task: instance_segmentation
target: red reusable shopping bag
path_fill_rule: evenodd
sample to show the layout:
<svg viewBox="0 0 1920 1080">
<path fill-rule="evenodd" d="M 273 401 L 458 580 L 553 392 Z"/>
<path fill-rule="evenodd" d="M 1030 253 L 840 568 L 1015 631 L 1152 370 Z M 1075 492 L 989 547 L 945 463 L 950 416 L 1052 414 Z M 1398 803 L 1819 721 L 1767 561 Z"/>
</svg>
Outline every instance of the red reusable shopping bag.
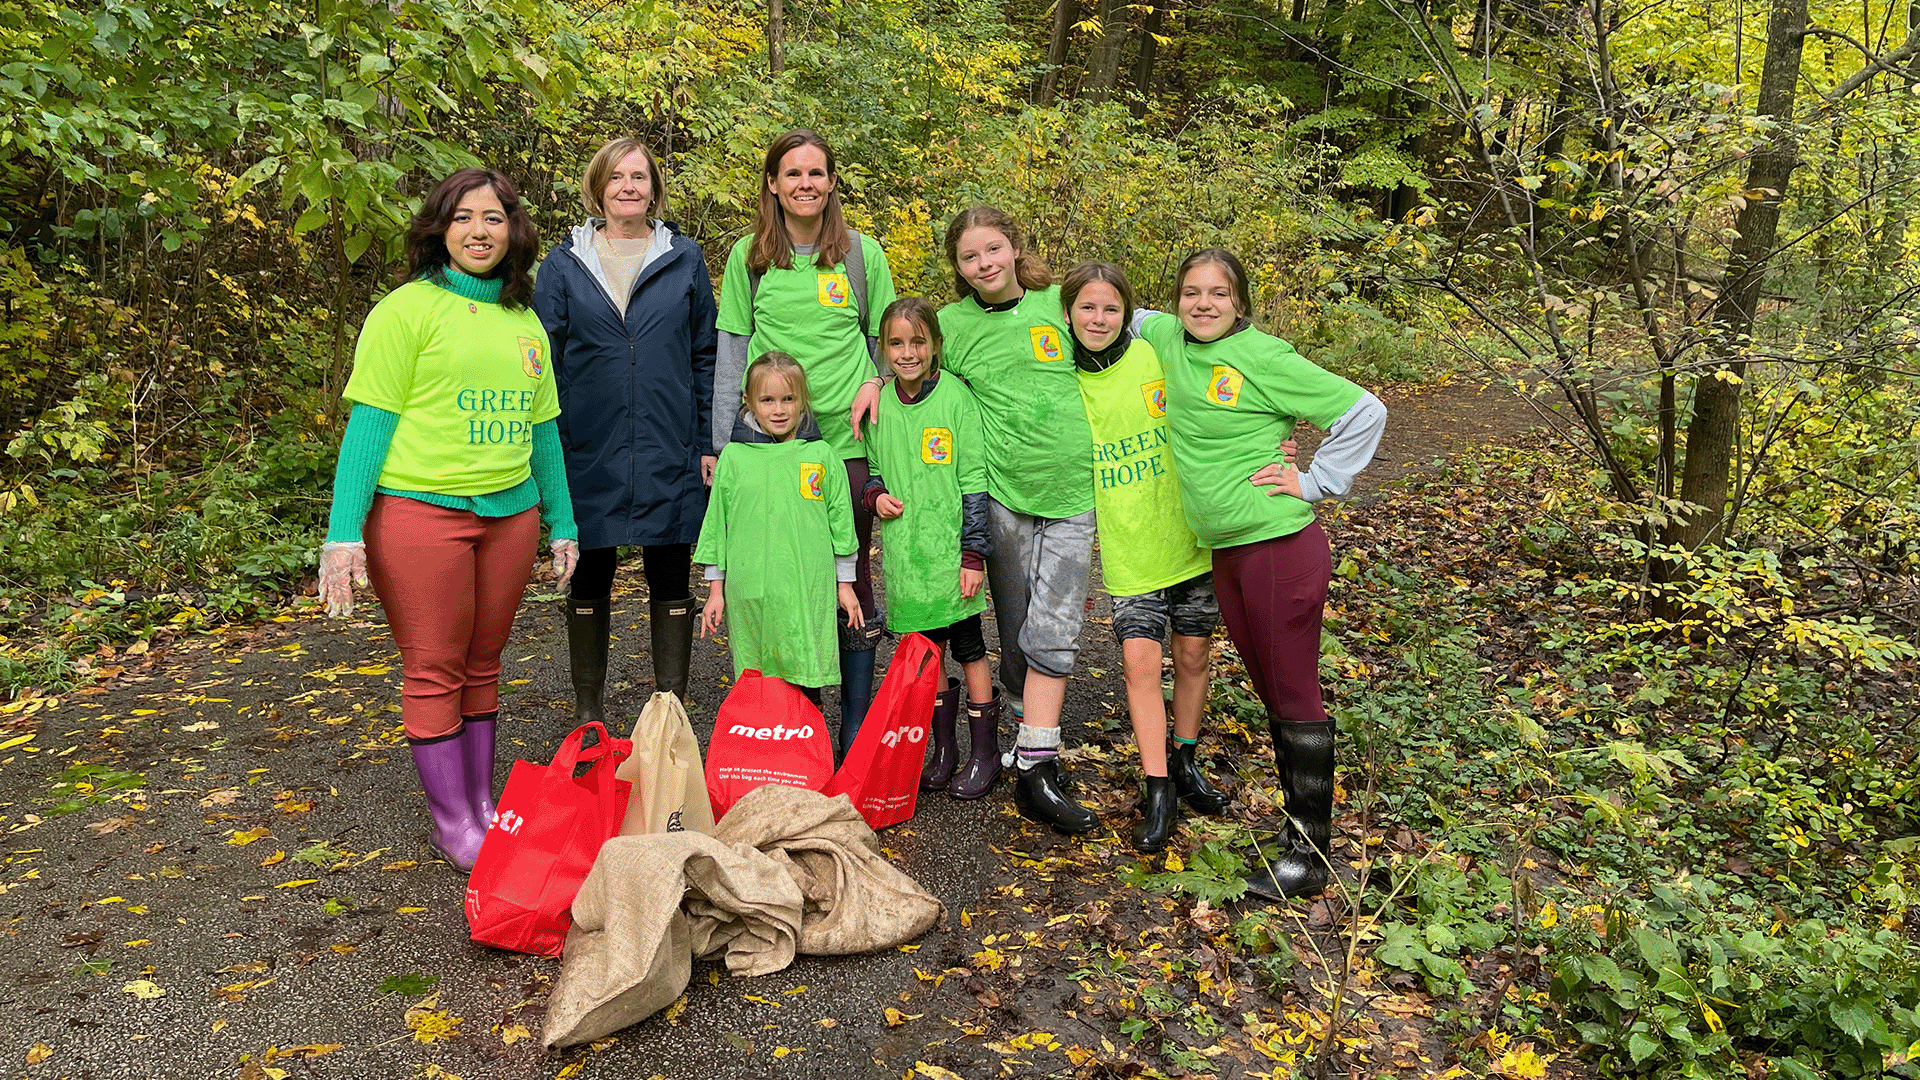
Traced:
<svg viewBox="0 0 1920 1080">
<path fill-rule="evenodd" d="M 881 687 L 842 766 L 823 791 L 827 795 L 846 794 L 871 827 L 877 830 L 910 819 L 915 812 L 926 740 L 943 673 L 940 648 L 922 634 L 912 632 L 901 639 L 890 662 Z"/>
<path fill-rule="evenodd" d="M 751 669 L 743 671 L 718 711 L 706 761 L 706 780 L 715 820 L 748 792 L 769 782 L 817 791 L 833 776 L 833 753 L 823 717 L 817 707 L 797 688 L 782 680 Z"/>
<path fill-rule="evenodd" d="M 570 906 L 605 841 L 619 832 L 632 785 L 615 777 L 615 769 L 632 751 L 631 740 L 612 738 L 601 723 L 583 724 L 565 738 L 549 766 L 517 760 L 497 805 L 497 817 L 487 833 L 466 889 L 465 904 L 473 942 L 539 955 L 559 955 L 570 923 Z M 590 731 L 598 734 L 598 742 L 582 750 L 582 737 Z M 576 765 L 588 761 L 586 772 L 575 778 Z"/>
</svg>

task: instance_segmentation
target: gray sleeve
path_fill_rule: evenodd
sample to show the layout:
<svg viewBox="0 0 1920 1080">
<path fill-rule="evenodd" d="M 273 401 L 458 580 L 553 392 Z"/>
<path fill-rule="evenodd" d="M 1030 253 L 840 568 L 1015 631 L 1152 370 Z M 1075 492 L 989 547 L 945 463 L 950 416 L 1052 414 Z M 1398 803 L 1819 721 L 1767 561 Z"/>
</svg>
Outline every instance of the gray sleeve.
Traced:
<svg viewBox="0 0 1920 1080">
<path fill-rule="evenodd" d="M 984 558 L 994 554 L 989 524 L 988 495 L 985 491 L 962 494 L 962 521 L 960 545 L 962 551 L 976 553 Z"/>
<path fill-rule="evenodd" d="M 717 330 L 718 342 L 715 366 L 711 419 L 712 437 L 712 454 L 718 456 L 731 440 L 733 426 L 739 416 L 744 375 L 748 364 L 749 336 Z"/>
<path fill-rule="evenodd" d="M 725 578 L 725 571 L 723 567 L 717 565 L 707 566 L 704 572 L 703 579 L 709 581 L 723 581 Z"/>
<path fill-rule="evenodd" d="M 1359 400 L 1333 424 L 1327 437 L 1314 453 L 1309 469 L 1299 476 L 1303 499 L 1311 503 L 1344 495 L 1350 490 L 1354 477 L 1369 464 L 1377 449 L 1386 426 L 1387 409 L 1373 393 L 1363 391 Z"/>
<path fill-rule="evenodd" d="M 851 583 L 857 580 L 857 554 L 850 554 L 845 556 L 835 555 L 836 581 L 842 583 Z"/>
<path fill-rule="evenodd" d="M 1153 316 L 1166 313 L 1155 309 L 1145 308 L 1135 308 L 1129 330 L 1136 337 L 1140 335 L 1142 327 L 1147 319 Z"/>
</svg>

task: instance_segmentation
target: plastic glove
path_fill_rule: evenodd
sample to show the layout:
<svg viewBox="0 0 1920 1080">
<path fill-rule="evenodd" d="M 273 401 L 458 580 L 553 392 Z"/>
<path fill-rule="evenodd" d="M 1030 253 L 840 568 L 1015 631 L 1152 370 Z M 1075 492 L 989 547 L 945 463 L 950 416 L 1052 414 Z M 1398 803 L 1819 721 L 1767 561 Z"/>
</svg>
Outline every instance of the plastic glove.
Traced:
<svg viewBox="0 0 1920 1080">
<path fill-rule="evenodd" d="M 368 587 L 366 547 L 364 542 L 329 542 L 322 544 L 318 592 L 328 615 L 334 617 L 344 617 L 352 614 L 354 607 L 353 586 Z"/>
<path fill-rule="evenodd" d="M 578 563 L 580 550 L 576 539 L 555 539 L 550 542 L 550 548 L 552 555 L 552 566 L 558 592 L 565 593 Z"/>
</svg>

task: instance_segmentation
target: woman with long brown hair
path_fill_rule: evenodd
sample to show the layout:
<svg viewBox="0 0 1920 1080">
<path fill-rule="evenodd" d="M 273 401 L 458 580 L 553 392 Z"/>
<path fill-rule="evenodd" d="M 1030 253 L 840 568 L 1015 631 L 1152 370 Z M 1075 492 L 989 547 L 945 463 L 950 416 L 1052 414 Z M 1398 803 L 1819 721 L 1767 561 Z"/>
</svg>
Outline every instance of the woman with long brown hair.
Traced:
<svg viewBox="0 0 1920 1080">
<path fill-rule="evenodd" d="M 436 185 L 411 223 L 408 280 L 377 303 L 363 326 L 345 396 L 353 404 L 337 467 L 329 528 L 321 559 L 320 592 L 332 616 L 352 613 L 354 585 L 371 583 L 383 606 L 403 662 L 402 720 L 432 816 L 429 845 L 462 871 L 472 867 L 491 817 L 500 656 L 532 571 L 542 520 L 550 527 L 555 575 L 564 589 L 579 554 L 556 422 L 559 411 L 547 334 L 529 306 L 537 235 L 511 183 L 498 172 L 467 167 Z"/>
<path fill-rule="evenodd" d="M 732 438 L 741 403 L 741 381 L 749 359 L 775 350 L 795 357 L 806 374 L 823 440 L 843 460 L 851 491 L 863 491 L 868 477 L 867 461 L 849 416 L 862 385 L 879 386 L 881 373 L 874 356 L 878 317 L 895 298 L 891 273 L 880 244 L 846 226 L 835 156 L 825 139 L 813 130 L 795 129 L 775 138 L 764 158 L 754 227 L 732 247 L 723 280 L 718 313 L 719 346 L 712 415 L 712 453 L 718 456 Z M 872 589 L 869 557 L 873 518 L 856 501 L 855 516 L 858 556 L 854 588 L 863 612 L 865 629 L 842 628 L 840 750 L 850 747 L 871 699 L 874 650 L 882 626 Z"/>
</svg>

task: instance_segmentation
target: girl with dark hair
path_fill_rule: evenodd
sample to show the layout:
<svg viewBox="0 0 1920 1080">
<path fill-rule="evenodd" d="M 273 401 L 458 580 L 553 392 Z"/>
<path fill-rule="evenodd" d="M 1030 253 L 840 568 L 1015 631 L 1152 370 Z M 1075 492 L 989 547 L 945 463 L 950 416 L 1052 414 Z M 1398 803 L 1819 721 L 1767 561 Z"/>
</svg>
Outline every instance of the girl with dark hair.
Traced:
<svg viewBox="0 0 1920 1080">
<path fill-rule="evenodd" d="M 1236 256 L 1211 247 L 1190 255 L 1179 268 L 1174 287 L 1177 316 L 1154 312 L 1141 321 L 1140 333 L 1157 351 L 1164 365 L 1172 449 L 1187 519 L 1201 543 L 1209 547 L 1220 612 L 1268 716 L 1289 821 L 1278 859 L 1249 875 L 1248 891 L 1270 900 L 1318 894 L 1328 883 L 1334 772 L 1334 727 L 1324 709 L 1318 670 L 1322 617 L 1331 572 L 1330 543 L 1315 517 L 1314 502 L 1343 494 L 1374 455 L 1386 421 L 1386 407 L 1368 391 L 1303 359 L 1289 344 L 1252 327 L 1247 275 Z M 1302 419 L 1329 431 L 1304 473 L 1285 460 L 1280 447 Z"/>
<path fill-rule="evenodd" d="M 920 632 L 952 654 L 965 674 L 969 723 L 975 723 L 993 707 L 992 684 L 981 623 L 986 560 L 991 553 L 986 468 L 980 414 L 973 394 L 959 378 L 941 375 L 942 334 L 934 307 L 922 298 L 897 299 L 881 317 L 882 351 L 893 374 L 866 442 L 873 473 L 861 498 L 879 520 L 888 557 L 883 566 L 889 600 L 888 627 L 896 633 Z M 959 707 L 960 681 L 950 679 L 937 698 L 931 725 L 933 752 L 922 771 L 921 790 L 947 788 L 957 763 L 956 723 Z M 992 726 L 974 734 L 977 742 L 996 742 Z"/>
<path fill-rule="evenodd" d="M 846 227 L 833 152 L 823 137 L 808 129 L 795 129 L 776 138 L 765 154 L 753 230 L 732 247 L 723 280 L 718 313 L 719 347 L 714 390 L 716 401 L 738 402 L 748 357 L 776 350 L 794 356 L 803 367 L 812 390 L 822 438 L 842 462 L 851 491 L 863 491 L 869 473 L 851 418 L 851 407 L 863 385 L 879 386 L 874 322 L 895 297 L 891 272 L 879 243 Z M 865 630 L 843 627 L 840 656 L 842 732 L 849 745 L 862 722 L 872 695 L 874 649 L 884 624 L 874 600 L 870 568 L 871 514 L 857 504 L 853 510 L 858 549 L 854 588 L 863 613 Z M 733 437 L 733 419 L 728 410 L 714 409 L 711 453 L 718 455 Z"/>
<path fill-rule="evenodd" d="M 1209 782 L 1195 755 L 1207 693 L 1209 640 L 1220 618 L 1207 554 L 1183 514 L 1177 468 L 1169 448 L 1167 381 L 1155 349 L 1129 331 L 1135 293 L 1120 268 L 1106 262 L 1086 262 L 1069 271 L 1061 286 L 1061 303 L 1072 333 L 1071 346 L 1094 449 L 1094 497 L 1104 583 L 1113 600 L 1112 627 L 1122 649 L 1126 694 L 1143 773 L 1142 821 L 1131 836 L 1136 851 L 1155 852 L 1164 849 L 1175 823 L 1177 798 L 1204 813 L 1219 813 L 1231 800 Z M 1162 643 L 1169 631 L 1174 665 L 1174 749 L 1170 763 L 1167 747 L 1167 706 L 1162 694 Z"/>
<path fill-rule="evenodd" d="M 977 206 L 956 216 L 945 230 L 945 246 L 960 299 L 939 311 L 946 369 L 966 380 L 979 403 L 986 460 L 989 526 L 993 550 L 986 567 L 1001 640 L 1000 680 L 1020 721 L 1016 740 L 1017 806 L 1022 813 L 1071 835 L 1089 832 L 1099 824 L 1095 814 L 1066 795 L 1058 770 L 1059 726 L 1068 675 L 1075 661 L 1089 582 L 1094 532 L 1090 432 L 1069 355 L 1059 296 L 1045 263 L 1027 251 L 1020 230 L 1008 215 L 993 207 Z M 948 788 L 956 798 L 979 798 L 988 792 L 1001 767 L 997 730 L 999 697 L 970 721 L 971 745 L 967 761 Z"/>
<path fill-rule="evenodd" d="M 667 180 L 648 146 L 625 137 L 608 142 L 589 160 L 580 191 L 588 218 L 546 256 L 532 300 L 553 345 L 553 366 L 562 408 L 559 429 L 583 552 L 565 607 L 576 724 L 603 720 L 612 619 L 611 592 L 619 546 L 639 546 L 650 600 L 649 624 L 655 688 L 686 698 L 695 615 L 690 581 L 692 544 L 699 538 L 714 461 L 710 440 L 716 336 L 712 286 L 702 248 L 662 219 Z"/>
<path fill-rule="evenodd" d="M 436 185 L 413 220 L 409 236 L 409 280 L 384 297 L 365 319 L 344 397 L 353 403 L 338 462 L 327 540 L 322 549 L 319 592 L 334 617 L 353 612 L 353 586 L 371 583 L 384 608 L 403 662 L 402 720 L 432 815 L 429 845 L 456 868 L 470 870 L 493 814 L 493 773 L 500 656 L 532 570 L 542 519 L 550 527 L 554 573 L 564 589 L 579 555 L 556 421 L 559 410 L 547 335 L 528 305 L 536 234 L 509 180 L 494 171 L 464 168 Z"/>
</svg>

